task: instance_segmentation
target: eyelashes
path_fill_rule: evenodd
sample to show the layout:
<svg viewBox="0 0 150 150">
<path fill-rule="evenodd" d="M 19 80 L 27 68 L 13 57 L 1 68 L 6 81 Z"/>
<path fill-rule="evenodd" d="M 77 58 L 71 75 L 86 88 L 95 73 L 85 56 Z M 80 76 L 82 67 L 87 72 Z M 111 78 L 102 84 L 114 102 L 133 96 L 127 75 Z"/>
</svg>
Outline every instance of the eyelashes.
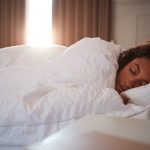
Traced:
<svg viewBox="0 0 150 150">
<path fill-rule="evenodd" d="M 135 64 L 129 68 L 130 73 L 133 75 L 138 75 L 140 73 L 140 69 L 138 64 Z"/>
<path fill-rule="evenodd" d="M 132 67 L 130 68 L 129 69 L 130 73 L 133 75 L 137 75 L 138 73 L 136 69 L 137 68 Z"/>
<path fill-rule="evenodd" d="M 130 71 L 131 75 L 136 76 L 134 77 L 138 76 L 139 73 L 140 75 L 140 69 L 138 64 L 136 64 L 132 65 L 129 69 L 129 73 Z M 149 83 L 150 82 L 148 82 L 145 80 L 137 80 L 133 83 L 133 87 L 137 87 L 145 85 Z"/>
</svg>

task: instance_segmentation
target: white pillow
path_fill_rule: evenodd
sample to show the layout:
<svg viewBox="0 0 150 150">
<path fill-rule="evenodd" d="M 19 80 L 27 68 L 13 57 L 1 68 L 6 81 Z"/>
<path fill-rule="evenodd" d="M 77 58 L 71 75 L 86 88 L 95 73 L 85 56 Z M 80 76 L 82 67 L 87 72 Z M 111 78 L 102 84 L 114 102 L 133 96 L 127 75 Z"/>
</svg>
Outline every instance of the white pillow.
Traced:
<svg viewBox="0 0 150 150">
<path fill-rule="evenodd" d="M 149 104 L 150 104 L 150 84 L 142 86 L 136 88 L 130 89 L 121 93 L 121 95 L 123 95 L 127 97 L 128 99 L 129 97 L 130 102 L 135 104 L 138 105 L 145 106 Z"/>
</svg>

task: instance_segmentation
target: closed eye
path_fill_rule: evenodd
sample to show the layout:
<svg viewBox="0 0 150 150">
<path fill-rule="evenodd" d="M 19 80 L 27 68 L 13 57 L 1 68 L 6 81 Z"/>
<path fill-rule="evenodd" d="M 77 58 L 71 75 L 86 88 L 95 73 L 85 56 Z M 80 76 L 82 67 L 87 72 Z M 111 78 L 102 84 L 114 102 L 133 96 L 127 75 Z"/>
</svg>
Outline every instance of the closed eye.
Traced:
<svg viewBox="0 0 150 150">
<path fill-rule="evenodd" d="M 136 75 L 137 74 L 134 68 L 129 68 L 129 70 L 132 75 Z"/>
<path fill-rule="evenodd" d="M 140 69 L 138 64 L 135 64 L 129 68 L 129 72 L 130 71 L 132 75 L 138 75 L 140 73 Z"/>
</svg>

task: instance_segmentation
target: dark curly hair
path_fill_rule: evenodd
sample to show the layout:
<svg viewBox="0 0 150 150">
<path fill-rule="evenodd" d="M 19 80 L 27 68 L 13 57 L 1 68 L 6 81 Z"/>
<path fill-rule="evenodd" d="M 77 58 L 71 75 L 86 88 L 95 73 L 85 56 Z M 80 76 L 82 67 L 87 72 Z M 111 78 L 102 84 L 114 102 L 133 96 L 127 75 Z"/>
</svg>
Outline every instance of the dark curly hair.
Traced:
<svg viewBox="0 0 150 150">
<path fill-rule="evenodd" d="M 128 63 L 137 58 L 145 57 L 149 59 L 150 59 L 150 42 L 146 42 L 148 43 L 135 47 L 123 52 L 124 53 L 121 53 L 118 59 L 118 66 L 119 64 L 118 72 L 125 67 Z"/>
</svg>

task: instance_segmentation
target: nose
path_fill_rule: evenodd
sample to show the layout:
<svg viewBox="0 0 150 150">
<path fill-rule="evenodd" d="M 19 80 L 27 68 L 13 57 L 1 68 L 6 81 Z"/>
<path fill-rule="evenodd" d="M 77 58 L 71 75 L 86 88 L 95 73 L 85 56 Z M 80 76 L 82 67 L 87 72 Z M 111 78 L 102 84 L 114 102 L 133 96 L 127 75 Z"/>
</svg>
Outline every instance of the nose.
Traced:
<svg viewBox="0 0 150 150">
<path fill-rule="evenodd" d="M 125 90 L 127 90 L 133 88 L 133 81 L 131 80 L 125 80 L 125 88 L 124 86 Z"/>
</svg>

